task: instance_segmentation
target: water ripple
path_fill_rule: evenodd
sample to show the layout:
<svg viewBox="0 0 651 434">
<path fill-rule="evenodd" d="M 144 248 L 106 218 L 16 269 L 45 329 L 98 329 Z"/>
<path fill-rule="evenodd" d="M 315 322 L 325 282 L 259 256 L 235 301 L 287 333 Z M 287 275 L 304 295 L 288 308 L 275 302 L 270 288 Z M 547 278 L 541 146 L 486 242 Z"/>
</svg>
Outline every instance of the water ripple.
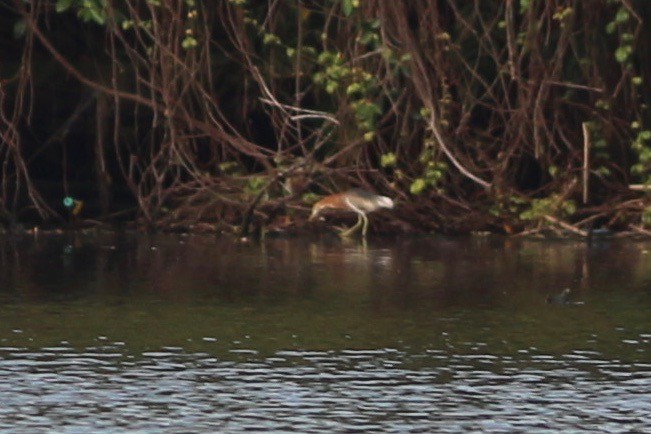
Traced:
<svg viewBox="0 0 651 434">
<path fill-rule="evenodd" d="M 648 414 L 650 366 L 642 363 L 632 364 L 604 360 L 600 354 L 575 352 L 562 357 L 535 355 L 517 362 L 497 355 L 448 355 L 447 363 L 442 363 L 438 353 L 409 355 L 394 349 L 368 350 L 349 350 L 338 352 L 282 351 L 257 361 L 235 362 L 200 353 L 187 353 L 177 347 L 145 352 L 135 357 L 125 353 L 124 346 L 117 345 L 98 351 L 97 347 L 78 352 L 68 347 L 47 347 L 38 351 L 17 347 L 0 348 L 0 395 L 4 398 L 0 411 L 0 429 L 37 432 L 55 428 L 57 432 L 82 432 L 95 430 L 176 432 L 183 431 L 278 431 L 423 432 L 569 430 L 577 431 L 610 430 L 650 431 L 651 423 Z M 597 373 L 590 357 L 599 359 Z M 417 360 L 419 368 L 409 367 Z"/>
</svg>

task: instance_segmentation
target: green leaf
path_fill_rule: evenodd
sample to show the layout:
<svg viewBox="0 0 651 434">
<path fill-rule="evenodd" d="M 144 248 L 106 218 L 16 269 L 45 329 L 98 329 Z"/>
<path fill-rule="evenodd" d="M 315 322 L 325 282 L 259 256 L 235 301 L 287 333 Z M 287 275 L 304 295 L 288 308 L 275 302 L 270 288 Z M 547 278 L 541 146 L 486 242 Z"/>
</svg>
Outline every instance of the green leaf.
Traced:
<svg viewBox="0 0 651 434">
<path fill-rule="evenodd" d="M 391 167 L 395 166 L 397 162 L 397 158 L 395 154 L 391 152 L 386 154 L 381 155 L 381 158 L 380 163 L 382 167 Z"/>
<path fill-rule="evenodd" d="M 610 169 L 604 166 L 601 166 L 596 169 L 595 170 L 596 173 L 604 177 L 609 176 L 610 176 L 612 172 L 611 171 Z"/>
<path fill-rule="evenodd" d="M 219 170 L 224 173 L 229 174 L 237 173 L 239 170 L 239 165 L 237 162 L 231 161 L 225 161 L 227 162 L 223 162 L 218 165 Z"/>
<path fill-rule="evenodd" d="M 634 36 L 632 33 L 626 32 L 628 33 L 623 33 L 621 36 L 621 40 L 627 42 L 631 42 L 634 40 Z"/>
<path fill-rule="evenodd" d="M 73 0 L 57 0 L 55 7 L 55 9 L 57 13 L 61 13 L 67 10 L 72 6 Z"/>
<path fill-rule="evenodd" d="M 24 36 L 26 29 L 26 24 L 25 20 L 21 19 L 15 22 L 13 29 L 13 37 L 16 39 L 22 38 Z"/>
<path fill-rule="evenodd" d="M 353 8 L 353 4 L 352 0 L 342 0 L 342 9 L 345 16 L 348 17 L 352 14 Z"/>
<path fill-rule="evenodd" d="M 324 82 L 325 78 L 325 74 L 321 72 L 316 72 L 312 77 L 312 78 L 315 83 L 320 84 Z"/>
<path fill-rule="evenodd" d="M 617 61 L 617 62 L 622 63 L 626 62 L 632 50 L 630 46 L 626 45 L 625 46 L 621 46 L 616 49 L 615 53 L 615 57 Z"/>
<path fill-rule="evenodd" d="M 410 186 L 410 192 L 414 195 L 419 195 L 423 193 L 427 187 L 428 186 L 426 180 L 422 178 L 418 178 L 414 180 Z"/>
<path fill-rule="evenodd" d="M 100 25 L 104 25 L 106 20 L 106 16 L 100 10 L 96 9 L 90 9 L 90 15 L 93 21 L 98 24 Z"/>
<path fill-rule="evenodd" d="M 330 63 L 330 62 L 332 55 L 330 52 L 326 51 L 323 52 L 318 55 L 317 60 L 317 62 L 322 65 L 325 65 L 326 63 Z"/>
<path fill-rule="evenodd" d="M 357 92 L 361 92 L 362 88 L 361 84 L 357 83 L 352 83 L 347 87 L 346 92 L 347 93 L 345 94 L 350 95 Z"/>
<path fill-rule="evenodd" d="M 566 215 L 572 215 L 576 213 L 577 207 L 575 202 L 571 200 L 567 200 L 569 201 L 564 201 L 562 204 L 562 208 Z"/>
<path fill-rule="evenodd" d="M 370 120 L 374 119 L 377 115 L 381 114 L 381 110 L 379 105 L 366 101 L 359 104 L 356 109 L 356 114 L 360 119 L 365 120 Z"/>
<path fill-rule="evenodd" d="M 185 37 L 181 44 L 182 48 L 186 50 L 196 47 L 198 44 L 197 40 L 194 37 L 188 36 L 186 37 Z"/>
<path fill-rule="evenodd" d="M 622 7 L 618 11 L 616 15 L 615 20 L 617 23 L 624 23 L 628 21 L 630 17 L 629 13 L 626 9 Z"/>
<path fill-rule="evenodd" d="M 338 86 L 338 82 L 329 80 L 328 81 L 325 89 L 327 93 L 332 94 L 337 90 Z"/>
<path fill-rule="evenodd" d="M 651 131 L 649 130 L 643 130 L 645 131 L 641 131 L 638 136 L 640 140 L 646 141 L 651 140 Z"/>
<path fill-rule="evenodd" d="M 263 42 L 265 45 L 274 44 L 280 44 L 280 38 L 274 34 L 272 33 L 265 33 L 263 37 Z"/>
<path fill-rule="evenodd" d="M 265 185 L 267 181 L 265 177 L 263 176 L 252 176 L 252 177 L 248 179 L 247 186 L 246 186 L 249 191 L 254 193 L 258 193 Z"/>
</svg>

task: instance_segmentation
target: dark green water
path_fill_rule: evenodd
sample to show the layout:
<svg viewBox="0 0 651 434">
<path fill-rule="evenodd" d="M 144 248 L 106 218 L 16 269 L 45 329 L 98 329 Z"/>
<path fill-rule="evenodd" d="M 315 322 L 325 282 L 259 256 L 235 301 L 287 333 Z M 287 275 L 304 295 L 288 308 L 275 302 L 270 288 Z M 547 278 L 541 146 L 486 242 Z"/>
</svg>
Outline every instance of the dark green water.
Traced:
<svg viewBox="0 0 651 434">
<path fill-rule="evenodd" d="M 651 431 L 651 242 L 603 241 L 591 244 L 568 241 L 534 241 L 493 238 L 370 238 L 367 245 L 336 239 L 271 239 L 258 244 L 240 244 L 209 236 L 102 234 L 1 238 L 0 257 L 0 429 L 30 432 L 147 431 L 163 432 L 266 431 L 456 432 L 467 430 L 494 431 Z M 571 305 L 546 304 L 546 295 L 559 293 L 569 286 Z"/>
</svg>

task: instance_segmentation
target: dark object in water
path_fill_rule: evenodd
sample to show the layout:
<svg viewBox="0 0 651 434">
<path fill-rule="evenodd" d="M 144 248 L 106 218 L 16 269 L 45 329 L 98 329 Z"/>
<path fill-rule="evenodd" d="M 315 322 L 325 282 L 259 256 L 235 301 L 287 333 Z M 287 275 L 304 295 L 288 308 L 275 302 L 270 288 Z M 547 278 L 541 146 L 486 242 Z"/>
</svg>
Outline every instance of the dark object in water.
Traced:
<svg viewBox="0 0 651 434">
<path fill-rule="evenodd" d="M 548 295 L 545 301 L 549 304 L 570 304 L 569 301 L 569 296 L 571 291 L 569 288 L 565 288 L 560 294 L 554 295 Z"/>
</svg>

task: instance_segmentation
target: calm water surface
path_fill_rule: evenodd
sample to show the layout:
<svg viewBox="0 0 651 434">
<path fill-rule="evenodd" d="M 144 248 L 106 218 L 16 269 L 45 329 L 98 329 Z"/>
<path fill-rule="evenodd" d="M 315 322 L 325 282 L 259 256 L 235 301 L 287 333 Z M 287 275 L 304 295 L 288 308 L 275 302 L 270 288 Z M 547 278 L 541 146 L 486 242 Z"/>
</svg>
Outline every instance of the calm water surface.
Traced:
<svg viewBox="0 0 651 434">
<path fill-rule="evenodd" d="M 489 238 L 370 238 L 367 245 L 326 237 L 319 239 L 270 239 L 258 244 L 238 244 L 210 236 L 101 234 L 0 237 L 0 430 L 7 432 L 278 432 L 522 432 L 526 431 L 651 432 L 651 244 L 631 241 L 551 242 Z M 546 295 L 559 293 L 567 287 L 572 289 L 569 305 L 546 304 Z"/>
</svg>

